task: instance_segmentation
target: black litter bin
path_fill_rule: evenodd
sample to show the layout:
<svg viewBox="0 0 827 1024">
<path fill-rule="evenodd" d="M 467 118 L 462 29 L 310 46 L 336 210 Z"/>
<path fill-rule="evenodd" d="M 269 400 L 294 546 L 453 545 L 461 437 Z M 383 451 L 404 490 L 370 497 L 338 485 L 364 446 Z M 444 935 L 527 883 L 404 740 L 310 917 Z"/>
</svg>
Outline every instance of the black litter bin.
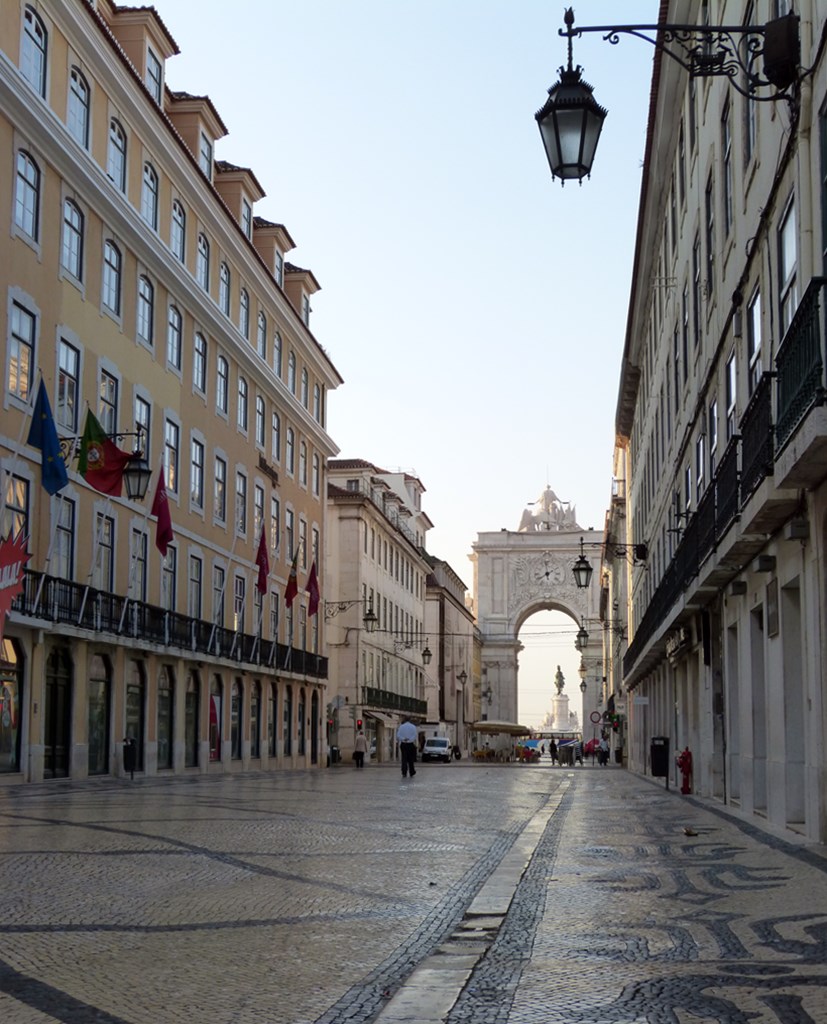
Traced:
<svg viewBox="0 0 827 1024">
<path fill-rule="evenodd" d="M 331 764 L 335 764 L 341 761 L 341 756 L 340 749 L 336 746 L 331 746 L 330 751 L 330 758 Z"/>
<path fill-rule="evenodd" d="M 653 737 L 651 741 L 650 750 L 650 757 L 651 775 L 654 777 L 668 777 L 669 771 L 669 737 Z"/>
</svg>

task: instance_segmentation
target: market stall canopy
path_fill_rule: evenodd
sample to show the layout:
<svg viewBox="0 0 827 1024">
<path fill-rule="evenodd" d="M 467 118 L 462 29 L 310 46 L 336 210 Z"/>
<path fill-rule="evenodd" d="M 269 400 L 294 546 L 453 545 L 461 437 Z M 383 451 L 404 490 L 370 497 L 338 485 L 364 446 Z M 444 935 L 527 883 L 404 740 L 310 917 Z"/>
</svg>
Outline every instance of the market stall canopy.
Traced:
<svg viewBox="0 0 827 1024">
<path fill-rule="evenodd" d="M 513 736 L 529 736 L 531 733 L 531 729 L 517 723 L 504 721 L 490 720 L 486 720 L 475 723 L 470 727 L 472 731 L 493 734 L 504 733 Z"/>
</svg>

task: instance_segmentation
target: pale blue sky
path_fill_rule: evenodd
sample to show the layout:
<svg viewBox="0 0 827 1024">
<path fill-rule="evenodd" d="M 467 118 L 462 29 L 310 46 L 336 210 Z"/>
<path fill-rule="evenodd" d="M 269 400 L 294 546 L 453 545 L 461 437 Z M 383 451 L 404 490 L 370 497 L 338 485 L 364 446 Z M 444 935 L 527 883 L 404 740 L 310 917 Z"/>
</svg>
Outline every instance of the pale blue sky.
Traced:
<svg viewBox="0 0 827 1024">
<path fill-rule="evenodd" d="M 534 118 L 566 57 L 566 41 L 558 36 L 565 4 L 542 0 L 280 0 L 157 0 L 156 8 L 183 52 L 168 62 L 168 85 L 210 97 L 229 130 L 215 156 L 252 168 L 267 193 L 255 212 L 286 225 L 297 244 L 289 261 L 312 270 L 323 289 L 314 297 L 311 327 L 346 381 L 329 399 L 328 427 L 343 456 L 364 458 L 386 468 L 414 470 L 427 490 L 423 504 L 435 525 L 427 545 L 472 587 L 469 553 L 478 532 L 518 527 L 523 508 L 549 484 L 562 499 L 575 503 L 579 524 L 601 530 L 610 494 L 614 417 L 627 308 L 653 54 L 650 45 L 628 38 L 613 46 L 594 33 L 574 42 L 574 56 L 608 113 L 590 182 L 553 184 Z M 536 725 L 550 706 L 554 670 L 562 663 L 569 693 L 579 698 L 571 622 L 563 635 L 532 642 L 526 629 L 521 664 L 520 720 Z M 583 0 L 575 5 L 576 24 L 655 22 L 659 0 Z"/>
</svg>

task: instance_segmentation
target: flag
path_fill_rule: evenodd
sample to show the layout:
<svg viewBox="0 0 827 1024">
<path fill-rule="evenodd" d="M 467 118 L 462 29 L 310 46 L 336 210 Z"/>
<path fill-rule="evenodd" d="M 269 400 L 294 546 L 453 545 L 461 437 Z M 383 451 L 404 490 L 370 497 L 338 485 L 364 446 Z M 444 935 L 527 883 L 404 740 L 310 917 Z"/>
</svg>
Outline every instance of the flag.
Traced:
<svg viewBox="0 0 827 1024">
<path fill-rule="evenodd" d="M 270 566 L 266 542 L 265 529 L 264 525 L 262 525 L 261 533 L 255 563 L 258 567 L 258 575 L 256 585 L 257 591 L 262 595 L 266 593 L 267 589 L 267 582 L 270 570 Z"/>
<path fill-rule="evenodd" d="M 52 496 L 68 484 L 68 474 L 60 449 L 60 444 L 45 385 L 41 377 L 33 413 L 27 443 L 41 451 L 42 486 Z"/>
<path fill-rule="evenodd" d="M 124 470 L 132 455 L 119 449 L 106 434 L 94 414 L 88 409 L 78 457 L 78 471 L 91 486 L 102 493 L 119 497 L 122 492 L 122 482 Z"/>
<path fill-rule="evenodd" d="M 289 608 L 298 593 L 298 578 L 297 573 L 299 552 L 297 548 L 292 564 L 284 596 L 285 604 Z"/>
<path fill-rule="evenodd" d="M 159 478 L 151 510 L 151 514 L 157 518 L 155 544 L 162 556 L 166 558 L 168 547 L 174 538 L 169 506 L 164 479 L 164 471 L 162 467 L 159 473 Z"/>
<path fill-rule="evenodd" d="M 315 559 L 312 564 L 306 588 L 306 591 L 309 596 L 308 607 L 308 617 L 315 615 L 318 610 L 320 598 L 320 594 Z"/>
</svg>

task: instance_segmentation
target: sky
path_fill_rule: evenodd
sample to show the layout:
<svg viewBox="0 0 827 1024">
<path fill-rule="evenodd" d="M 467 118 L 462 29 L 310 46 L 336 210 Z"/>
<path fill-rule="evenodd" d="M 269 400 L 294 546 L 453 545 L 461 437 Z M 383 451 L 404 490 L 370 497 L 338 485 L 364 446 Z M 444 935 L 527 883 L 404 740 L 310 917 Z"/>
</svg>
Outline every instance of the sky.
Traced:
<svg viewBox="0 0 827 1024">
<path fill-rule="evenodd" d="M 329 396 L 327 426 L 343 458 L 363 458 L 385 469 L 414 472 L 426 488 L 422 505 L 434 524 L 427 541 L 428 552 L 448 562 L 470 590 L 474 579 L 469 559 L 477 533 L 518 528 L 523 510 L 549 484 L 561 499 L 575 503 L 579 525 L 601 531 L 610 497 L 615 410 L 625 330 L 654 48 L 630 37 L 613 46 L 596 33 L 574 40 L 574 57 L 599 102 L 608 109 L 591 179 L 581 184 L 552 181 L 534 117 L 567 58 L 562 3 L 529 0 L 237 0 L 154 0 L 157 10 L 182 52 L 166 63 L 169 87 L 210 96 L 230 134 L 216 145 L 215 158 L 250 167 L 267 193 L 254 212 L 286 226 L 296 243 L 288 261 L 311 270 L 322 288 L 312 299 L 311 329 L 346 382 Z M 580 705 L 576 625 L 558 612 L 532 616 L 521 633 L 519 721 L 537 727 L 550 707 L 555 669 L 561 664 L 573 708 Z M 575 4 L 575 26 L 656 22 L 659 0 L 582 0 Z"/>
</svg>

